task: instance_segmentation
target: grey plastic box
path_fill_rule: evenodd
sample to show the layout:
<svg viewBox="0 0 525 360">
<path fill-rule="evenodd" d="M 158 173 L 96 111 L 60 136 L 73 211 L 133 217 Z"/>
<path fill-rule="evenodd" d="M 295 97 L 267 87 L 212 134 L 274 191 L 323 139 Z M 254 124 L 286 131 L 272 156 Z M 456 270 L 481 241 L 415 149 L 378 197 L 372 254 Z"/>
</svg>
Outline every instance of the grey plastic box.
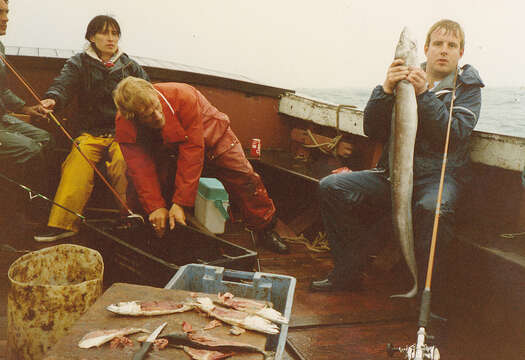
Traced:
<svg viewBox="0 0 525 360">
<path fill-rule="evenodd" d="M 229 292 L 236 296 L 272 302 L 275 309 L 279 311 L 290 321 L 296 279 L 290 276 L 267 273 L 230 270 L 220 267 L 197 264 L 189 264 L 181 267 L 164 288 L 175 289 L 213 294 Z M 269 335 L 266 349 L 275 351 L 275 360 L 281 359 L 285 347 L 288 329 L 288 325 L 280 325 L 280 333 L 275 335 Z"/>
</svg>

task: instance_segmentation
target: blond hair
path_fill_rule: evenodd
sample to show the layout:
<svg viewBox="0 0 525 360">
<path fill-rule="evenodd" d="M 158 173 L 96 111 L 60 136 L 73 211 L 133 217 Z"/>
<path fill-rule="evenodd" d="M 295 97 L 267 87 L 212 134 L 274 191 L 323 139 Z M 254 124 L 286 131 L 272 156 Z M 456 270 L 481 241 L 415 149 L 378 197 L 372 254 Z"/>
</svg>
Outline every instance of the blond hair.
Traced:
<svg viewBox="0 0 525 360">
<path fill-rule="evenodd" d="M 157 100 L 157 94 L 155 89 L 151 83 L 140 78 L 129 76 L 119 82 L 119 83 L 113 92 L 113 99 L 116 106 L 121 115 L 130 120 L 135 120 L 135 116 L 140 116 L 147 109 L 154 105 Z"/>
<path fill-rule="evenodd" d="M 425 43 L 425 47 L 428 47 L 430 43 L 431 34 L 438 29 L 445 29 L 445 34 L 451 32 L 455 34 L 459 38 L 460 42 L 460 49 L 463 50 L 465 42 L 465 35 L 463 30 L 460 24 L 452 20 L 442 19 L 431 26 L 427 34 Z"/>
</svg>

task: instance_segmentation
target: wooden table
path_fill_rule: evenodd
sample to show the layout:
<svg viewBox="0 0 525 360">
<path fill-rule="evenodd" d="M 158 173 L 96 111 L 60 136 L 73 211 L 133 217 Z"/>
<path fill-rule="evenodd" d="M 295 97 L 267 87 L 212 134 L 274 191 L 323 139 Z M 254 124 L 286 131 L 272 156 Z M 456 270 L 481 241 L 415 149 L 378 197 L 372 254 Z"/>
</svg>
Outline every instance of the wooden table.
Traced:
<svg viewBox="0 0 525 360">
<path fill-rule="evenodd" d="M 131 359 L 134 352 L 139 349 L 140 343 L 134 340 L 146 334 L 140 333 L 128 336 L 133 340 L 133 346 L 122 349 L 110 349 L 109 341 L 98 348 L 82 349 L 78 347 L 79 340 L 89 332 L 100 329 L 113 329 L 129 327 L 143 328 L 153 330 L 164 322 L 169 322 L 161 334 L 168 334 L 172 332 L 182 332 L 182 325 L 183 321 L 191 324 L 194 330 L 202 329 L 212 319 L 194 310 L 182 313 L 148 317 L 119 316 L 104 309 L 109 305 L 116 302 L 138 300 L 142 301 L 163 300 L 184 301 L 190 298 L 190 291 L 173 290 L 121 283 L 114 283 L 75 324 L 66 336 L 60 340 L 46 355 L 45 360 L 79 360 L 98 359 L 102 360 L 121 359 Z M 266 335 L 248 331 L 239 336 L 229 334 L 230 325 L 224 324 L 219 327 L 206 331 L 211 335 L 248 343 L 263 349 L 266 343 Z M 165 349 L 156 351 L 152 350 L 145 359 L 191 359 L 183 350 L 171 347 Z M 228 359 L 247 360 L 264 359 L 261 354 L 253 353 L 246 353 L 233 356 Z"/>
</svg>

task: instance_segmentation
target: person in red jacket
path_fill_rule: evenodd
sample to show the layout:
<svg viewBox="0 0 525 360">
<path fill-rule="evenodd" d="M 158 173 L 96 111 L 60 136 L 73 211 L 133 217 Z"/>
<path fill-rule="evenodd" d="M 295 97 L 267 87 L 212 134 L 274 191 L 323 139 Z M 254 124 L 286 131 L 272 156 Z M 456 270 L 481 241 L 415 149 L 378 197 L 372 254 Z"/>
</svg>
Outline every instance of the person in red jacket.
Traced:
<svg viewBox="0 0 525 360">
<path fill-rule="evenodd" d="M 242 218 L 249 228 L 257 232 L 259 241 L 272 250 L 279 253 L 286 253 L 290 250 L 274 230 L 276 209 L 260 177 L 252 168 L 239 141 L 231 129 L 228 116 L 215 108 L 200 92 L 190 85 L 181 83 L 164 83 L 152 84 L 145 80 L 133 77 L 128 77 L 119 83 L 114 92 L 114 100 L 118 111 L 116 119 L 116 138 L 122 150 L 128 169 L 128 174 L 136 191 L 141 205 L 148 216 L 149 221 L 159 237 L 163 236 L 168 226 L 172 230 L 177 222 L 185 224 L 185 207 L 193 207 L 204 162 L 214 167 L 214 174 L 223 184 L 232 202 L 240 208 Z M 167 184 L 169 174 L 176 166 L 175 179 L 172 185 Z"/>
</svg>

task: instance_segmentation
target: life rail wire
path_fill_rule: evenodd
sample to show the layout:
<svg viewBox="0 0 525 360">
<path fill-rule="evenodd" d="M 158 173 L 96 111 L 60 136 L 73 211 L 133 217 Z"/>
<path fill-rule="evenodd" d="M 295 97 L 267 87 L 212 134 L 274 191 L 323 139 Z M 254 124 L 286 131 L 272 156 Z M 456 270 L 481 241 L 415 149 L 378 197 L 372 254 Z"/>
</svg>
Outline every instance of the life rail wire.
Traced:
<svg viewBox="0 0 525 360">
<path fill-rule="evenodd" d="M 74 145 L 81 155 L 87 162 L 97 174 L 119 202 L 122 206 L 128 213 L 131 216 L 136 216 L 129 208 L 125 202 L 97 168 L 95 164 L 82 152 L 79 145 L 73 138 L 56 117 L 50 112 L 45 116 L 49 116 L 62 131 L 66 136 Z M 29 84 L 14 68 L 7 60 L 4 56 L 0 55 L 0 58 L 9 69 L 26 88 L 38 103 L 41 103 L 41 100 Z"/>
<path fill-rule="evenodd" d="M 456 93 L 456 86 L 458 71 L 457 66 L 456 68 L 454 78 L 452 96 L 447 127 L 447 130 L 444 148 L 443 159 L 441 173 L 439 187 L 435 213 L 431 244 L 427 272 L 425 286 L 425 290 L 430 290 L 431 286 L 432 274 L 434 262 L 436 244 L 437 242 L 437 235 L 439 223 L 439 216 L 444 184 L 444 179 L 448 154 L 448 149 L 449 143 L 453 109 Z"/>
</svg>

